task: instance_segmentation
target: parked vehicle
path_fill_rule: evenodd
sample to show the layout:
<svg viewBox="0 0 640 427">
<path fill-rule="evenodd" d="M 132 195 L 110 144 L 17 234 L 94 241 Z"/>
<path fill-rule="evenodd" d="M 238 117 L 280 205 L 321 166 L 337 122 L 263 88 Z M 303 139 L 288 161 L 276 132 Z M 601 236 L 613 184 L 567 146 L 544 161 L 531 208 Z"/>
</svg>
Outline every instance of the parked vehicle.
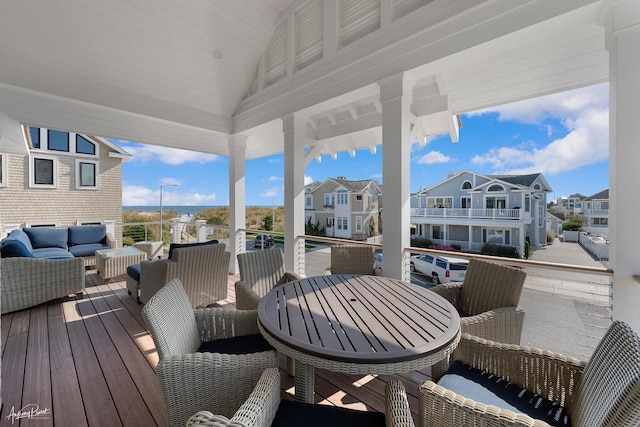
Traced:
<svg viewBox="0 0 640 427">
<path fill-rule="evenodd" d="M 411 256 L 410 261 L 410 267 L 412 272 L 418 272 L 431 277 L 434 284 L 454 282 L 459 281 L 463 281 L 465 277 L 468 264 L 468 260 L 461 258 L 442 256 L 437 256 L 425 254 Z"/>
<path fill-rule="evenodd" d="M 274 241 L 273 237 L 269 234 L 258 234 L 255 239 L 254 242 L 254 247 L 257 248 L 267 248 L 271 247 L 274 243 Z"/>
</svg>

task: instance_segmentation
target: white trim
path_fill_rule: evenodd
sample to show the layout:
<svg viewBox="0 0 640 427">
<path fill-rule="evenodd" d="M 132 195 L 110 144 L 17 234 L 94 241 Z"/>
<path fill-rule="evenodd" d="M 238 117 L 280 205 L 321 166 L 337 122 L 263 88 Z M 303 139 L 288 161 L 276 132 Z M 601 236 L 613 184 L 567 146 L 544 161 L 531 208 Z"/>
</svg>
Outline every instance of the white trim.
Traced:
<svg viewBox="0 0 640 427">
<path fill-rule="evenodd" d="M 7 167 L 8 161 L 7 163 L 8 154 L 6 153 L 0 153 L 0 187 L 4 187 L 8 185 L 8 172 Z"/>
<path fill-rule="evenodd" d="M 41 221 L 37 222 L 29 222 L 25 223 L 25 228 L 34 227 L 59 227 L 59 222 L 55 221 L 51 222 Z"/>
</svg>

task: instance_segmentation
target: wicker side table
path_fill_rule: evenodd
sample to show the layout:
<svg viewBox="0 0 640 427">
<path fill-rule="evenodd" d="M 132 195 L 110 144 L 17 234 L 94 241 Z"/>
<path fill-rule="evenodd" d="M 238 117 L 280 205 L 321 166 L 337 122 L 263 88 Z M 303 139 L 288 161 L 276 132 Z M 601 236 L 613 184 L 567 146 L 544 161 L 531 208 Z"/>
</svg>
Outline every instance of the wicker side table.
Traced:
<svg viewBox="0 0 640 427">
<path fill-rule="evenodd" d="M 147 253 L 134 247 L 123 247 L 125 248 L 100 250 L 96 251 L 96 264 L 99 275 L 105 282 L 111 278 L 116 276 L 125 274 L 128 266 L 134 264 L 147 260 Z"/>
</svg>

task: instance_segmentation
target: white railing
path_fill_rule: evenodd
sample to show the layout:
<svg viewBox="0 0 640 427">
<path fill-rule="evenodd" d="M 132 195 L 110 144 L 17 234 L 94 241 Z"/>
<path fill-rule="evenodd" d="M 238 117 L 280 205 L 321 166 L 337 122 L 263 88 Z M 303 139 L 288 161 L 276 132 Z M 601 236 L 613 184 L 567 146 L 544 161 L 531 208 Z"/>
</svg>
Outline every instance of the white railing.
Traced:
<svg viewBox="0 0 640 427">
<path fill-rule="evenodd" d="M 522 209 L 474 209 L 452 208 L 411 208 L 411 216 L 414 217 L 437 218 L 455 218 L 484 219 L 498 219 L 519 220 L 523 219 Z"/>
</svg>

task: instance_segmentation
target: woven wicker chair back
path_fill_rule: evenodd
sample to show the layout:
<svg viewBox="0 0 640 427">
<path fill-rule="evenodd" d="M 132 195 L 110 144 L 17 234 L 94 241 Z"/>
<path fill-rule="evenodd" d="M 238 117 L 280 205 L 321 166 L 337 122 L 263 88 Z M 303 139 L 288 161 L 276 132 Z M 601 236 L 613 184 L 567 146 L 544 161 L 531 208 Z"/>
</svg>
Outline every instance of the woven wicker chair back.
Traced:
<svg viewBox="0 0 640 427">
<path fill-rule="evenodd" d="M 240 279 L 253 289 L 261 298 L 275 286 L 282 283 L 285 277 L 285 269 L 282 251 L 277 249 L 247 252 L 237 255 L 240 275 Z"/>
<path fill-rule="evenodd" d="M 164 285 L 145 305 L 142 311 L 143 317 L 149 329 L 157 350 L 160 359 L 172 355 L 178 355 L 196 352 L 202 342 L 201 341 L 193 309 L 181 281 L 177 278 Z"/>
<path fill-rule="evenodd" d="M 522 270 L 512 267 L 473 258 L 469 263 L 460 296 L 459 308 L 472 316 L 498 308 L 505 307 L 514 307 L 518 305 L 526 277 L 526 273 Z"/>
<path fill-rule="evenodd" d="M 366 246 L 352 245 L 331 246 L 331 274 L 359 274 L 374 275 L 374 257 L 373 248 Z"/>
<path fill-rule="evenodd" d="M 587 363 L 578 387 L 580 398 L 575 401 L 574 408 L 569 408 L 572 415 L 572 425 L 585 426 L 614 427 L 637 426 L 640 421 L 640 337 L 626 324 L 620 321 L 614 321 L 596 348 L 592 356 Z"/>
</svg>

